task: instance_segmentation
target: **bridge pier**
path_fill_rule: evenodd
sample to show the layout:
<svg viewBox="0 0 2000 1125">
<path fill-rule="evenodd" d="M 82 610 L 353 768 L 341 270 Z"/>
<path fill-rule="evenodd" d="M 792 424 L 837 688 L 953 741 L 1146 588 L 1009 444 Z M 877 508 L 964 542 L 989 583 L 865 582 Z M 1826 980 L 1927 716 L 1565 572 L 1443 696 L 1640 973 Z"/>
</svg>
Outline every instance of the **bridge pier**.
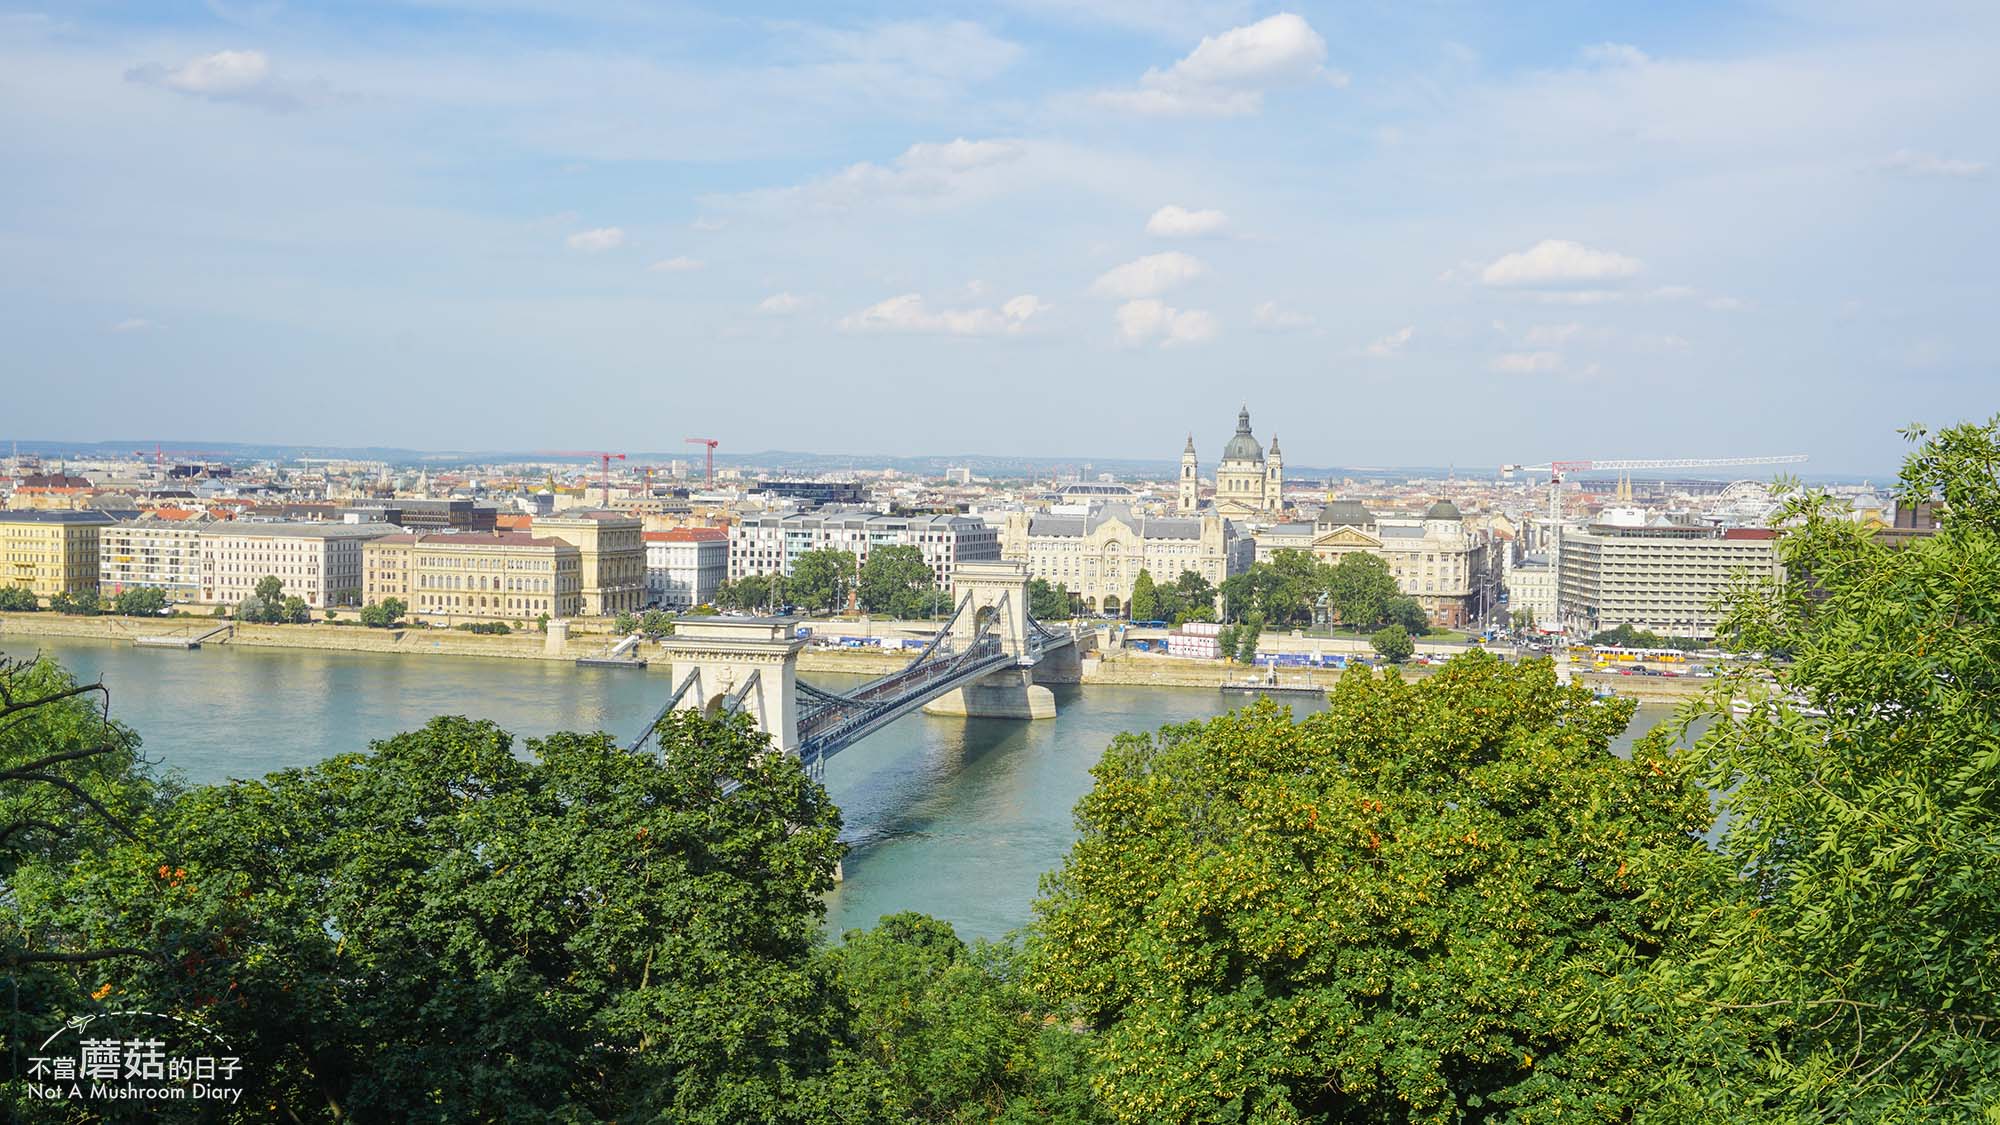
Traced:
<svg viewBox="0 0 2000 1125">
<path fill-rule="evenodd" d="M 696 679 L 675 704 L 675 709 L 697 709 L 713 715 L 735 697 L 739 709 L 753 717 L 759 729 L 769 735 L 773 749 L 796 754 L 798 747 L 796 688 L 797 657 L 806 642 L 796 637 L 796 620 L 789 618 L 686 617 L 677 622 L 675 632 L 662 639 L 661 646 L 672 665 L 672 682 L 678 687 L 692 675 Z"/>
<path fill-rule="evenodd" d="M 1054 694 L 1046 687 L 1034 682 L 1036 670 L 1028 668 L 1005 668 L 976 682 L 944 694 L 924 705 L 924 713 L 937 716 L 1018 719 L 1045 719 L 1057 717 Z"/>
</svg>

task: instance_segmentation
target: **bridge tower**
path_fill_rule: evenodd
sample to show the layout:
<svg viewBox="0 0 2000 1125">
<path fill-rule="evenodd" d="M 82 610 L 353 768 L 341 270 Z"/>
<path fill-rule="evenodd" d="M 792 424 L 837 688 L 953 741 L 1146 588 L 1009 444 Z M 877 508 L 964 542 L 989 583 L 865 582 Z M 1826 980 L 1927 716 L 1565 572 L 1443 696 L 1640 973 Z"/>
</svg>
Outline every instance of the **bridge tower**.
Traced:
<svg viewBox="0 0 2000 1125">
<path fill-rule="evenodd" d="M 795 754 L 799 745 L 796 702 L 797 658 L 806 641 L 798 637 L 794 618 L 682 617 L 676 622 L 675 631 L 661 640 L 664 655 L 671 663 L 671 681 L 678 691 L 691 675 L 696 678 L 674 701 L 673 710 L 697 709 L 712 714 L 722 710 L 732 702 L 770 736 L 773 748 Z"/>
<path fill-rule="evenodd" d="M 997 613 L 1002 615 L 997 627 L 1002 644 L 1009 653 L 1019 658 L 1027 651 L 1028 585 L 1029 578 L 1027 564 L 1015 561 L 960 562 L 953 568 L 951 594 L 954 604 L 970 596 L 972 602 L 954 623 L 951 641 L 961 646 L 971 643 L 982 625 Z"/>
<path fill-rule="evenodd" d="M 994 627 L 1003 646 L 1019 663 L 938 697 L 922 708 L 931 715 L 1027 719 L 1053 718 L 1056 714 L 1053 692 L 1037 683 L 1029 649 L 1028 598 L 1028 567 L 1017 561 L 960 562 L 952 572 L 952 597 L 955 603 L 970 597 L 971 601 L 954 623 L 951 640 L 959 646 L 970 645 L 984 623 L 999 615 Z"/>
</svg>

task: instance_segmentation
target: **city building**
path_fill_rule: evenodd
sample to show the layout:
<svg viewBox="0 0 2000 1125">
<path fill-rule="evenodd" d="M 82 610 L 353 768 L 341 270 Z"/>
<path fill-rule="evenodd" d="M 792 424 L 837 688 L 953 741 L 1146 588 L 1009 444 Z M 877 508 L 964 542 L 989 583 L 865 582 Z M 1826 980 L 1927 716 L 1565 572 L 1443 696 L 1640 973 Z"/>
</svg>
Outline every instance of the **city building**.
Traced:
<svg viewBox="0 0 2000 1125">
<path fill-rule="evenodd" d="M 1657 519 L 1635 525 L 1595 523 L 1580 531 L 1564 531 L 1558 562 L 1558 615 L 1564 627 L 1572 636 L 1585 636 L 1627 624 L 1667 636 L 1713 639 L 1722 611 L 1720 601 L 1732 582 L 1740 578 L 1776 578 L 1778 570 L 1775 548 L 1777 531 L 1759 528 L 1718 529 Z"/>
<path fill-rule="evenodd" d="M 404 601 L 411 619 L 446 624 L 489 621 L 526 622 L 546 614 L 553 619 L 578 616 L 583 598 L 583 551 L 564 539 L 510 532 L 400 533 L 369 540 L 363 548 L 363 599 L 376 604 L 392 597 Z"/>
<path fill-rule="evenodd" d="M 831 504 L 858 504 L 865 500 L 865 487 L 857 481 L 842 481 L 760 480 L 750 491 L 798 501 L 801 507 L 816 508 Z"/>
<path fill-rule="evenodd" d="M 852 512 L 750 517 L 738 522 L 729 531 L 728 575 L 731 580 L 749 575 L 779 573 L 789 575 L 798 556 L 813 550 L 837 550 L 852 553 L 864 565 L 871 549 L 877 546 L 917 546 L 932 569 L 938 588 L 949 589 L 951 571 L 959 562 L 994 561 L 1002 557 L 998 532 L 981 520 L 961 515 L 897 516 Z"/>
<path fill-rule="evenodd" d="M 1487 580 L 1487 548 L 1483 539 L 1467 531 L 1461 511 L 1447 499 L 1435 502 L 1420 516 L 1377 515 L 1356 500 L 1338 500 L 1325 505 L 1314 522 L 1280 524 L 1256 536 L 1256 560 L 1266 562 L 1279 550 L 1301 550 L 1334 564 L 1347 553 L 1364 552 L 1381 558 L 1397 581 L 1400 591 L 1417 602 L 1435 626 L 1458 629 L 1482 620 L 1491 596 Z"/>
<path fill-rule="evenodd" d="M 646 587 L 646 557 L 642 537 L 643 521 L 637 517 L 598 511 L 534 518 L 531 526 L 536 536 L 552 536 L 577 546 L 581 553 L 581 616 L 613 616 L 643 609 Z"/>
<path fill-rule="evenodd" d="M 727 577 L 729 560 L 729 531 L 723 528 L 684 527 L 643 533 L 646 554 L 647 604 L 673 610 L 683 610 L 712 602 L 716 590 Z"/>
<path fill-rule="evenodd" d="M 495 530 L 496 508 L 479 505 L 468 499 L 434 499 L 400 498 L 346 509 L 344 514 L 357 514 L 364 520 L 372 518 L 415 531 L 433 531 L 450 530 L 488 532 Z"/>
<path fill-rule="evenodd" d="M 98 590 L 101 530 L 115 521 L 103 512 L 84 510 L 0 510 L 0 584 L 26 589 L 43 599 Z"/>
<path fill-rule="evenodd" d="M 108 598 L 132 589 L 151 588 L 162 590 L 170 602 L 191 602 L 201 600 L 200 540 L 208 525 L 204 522 L 155 518 L 144 518 L 103 526 L 99 533 L 99 592 Z"/>
<path fill-rule="evenodd" d="M 395 532 L 390 525 L 322 523 L 262 523 L 235 521 L 208 526 L 199 538 L 200 602 L 233 606 L 253 594 L 260 579 L 276 576 L 283 584 L 283 595 L 300 597 L 313 609 L 359 605 L 363 594 L 363 543 Z"/>
<path fill-rule="evenodd" d="M 1555 568 L 1546 557 L 1525 556 L 1506 567 L 1504 583 L 1508 596 L 1509 615 L 1527 613 L 1530 628 L 1555 632 L 1560 626 L 1558 607 L 1558 578 Z"/>
<path fill-rule="evenodd" d="M 1282 456 L 1274 434 L 1267 456 L 1252 432 L 1246 404 L 1239 414 L 1236 430 L 1225 446 L 1216 474 L 1212 509 L 1223 517 L 1243 519 L 1270 519 L 1281 515 L 1283 508 Z M 1180 515 L 1194 515 L 1199 507 L 1199 471 L 1193 439 L 1190 433 L 1182 454 L 1177 506 Z"/>
<path fill-rule="evenodd" d="M 1135 513 L 1129 506 L 1112 503 L 1083 516 L 1006 512 L 1000 534 L 1000 558 L 1027 563 L 1031 576 L 1063 586 L 1081 597 L 1087 612 L 1117 615 L 1127 610 L 1139 571 L 1145 569 L 1157 582 L 1172 583 L 1185 571 L 1193 571 L 1217 587 L 1226 578 L 1247 569 L 1255 550 L 1251 540 L 1240 536 L 1232 523 L 1211 511 L 1198 516 L 1151 518 Z"/>
</svg>

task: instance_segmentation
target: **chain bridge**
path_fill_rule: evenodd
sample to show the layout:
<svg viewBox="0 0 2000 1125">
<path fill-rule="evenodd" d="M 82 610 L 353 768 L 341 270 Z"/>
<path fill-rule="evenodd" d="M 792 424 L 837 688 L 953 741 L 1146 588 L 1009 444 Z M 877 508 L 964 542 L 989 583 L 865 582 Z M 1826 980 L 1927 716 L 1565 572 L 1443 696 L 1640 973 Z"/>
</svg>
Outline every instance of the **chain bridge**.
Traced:
<svg viewBox="0 0 2000 1125">
<path fill-rule="evenodd" d="M 1029 614 L 1026 566 L 1012 562 L 961 563 L 952 574 L 955 611 L 904 667 L 841 692 L 822 688 L 798 679 L 797 658 L 807 641 L 798 635 L 797 618 L 683 618 L 660 644 L 671 665 L 672 693 L 629 746 L 636 753 L 651 741 L 660 720 L 673 710 L 698 709 L 708 714 L 739 712 L 751 715 L 776 749 L 795 754 L 817 778 L 833 755 L 874 731 L 920 707 L 934 714 L 1029 719 L 1054 717 L 1054 698 L 1043 682 L 1076 682 L 1079 639 L 1067 625 L 1051 627 Z"/>
</svg>

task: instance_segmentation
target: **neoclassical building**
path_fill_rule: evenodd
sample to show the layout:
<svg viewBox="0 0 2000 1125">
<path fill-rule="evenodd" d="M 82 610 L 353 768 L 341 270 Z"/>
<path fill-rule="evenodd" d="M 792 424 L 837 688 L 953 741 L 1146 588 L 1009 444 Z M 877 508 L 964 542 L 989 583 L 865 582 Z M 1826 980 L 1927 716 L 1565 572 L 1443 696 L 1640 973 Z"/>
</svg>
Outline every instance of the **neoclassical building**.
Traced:
<svg viewBox="0 0 2000 1125">
<path fill-rule="evenodd" d="M 1224 518 L 1269 519 L 1283 514 L 1283 485 L 1282 458 L 1275 434 L 1267 454 L 1253 434 L 1246 404 L 1239 413 L 1236 431 L 1225 446 L 1217 471 L 1212 509 Z M 1178 508 L 1181 515 L 1194 515 L 1199 509 L 1199 479 L 1196 453 L 1191 433 L 1182 453 Z"/>
<path fill-rule="evenodd" d="M 1144 568 L 1156 582 L 1171 583 L 1184 571 L 1193 571 L 1215 585 L 1247 568 L 1253 556 L 1253 544 L 1228 521 L 1210 512 L 1194 517 L 1148 517 L 1123 504 L 1107 504 L 1084 515 L 1054 515 L 1017 511 L 1005 513 L 1000 529 L 1000 558 L 1028 563 L 1030 575 L 1065 587 L 1080 596 L 1087 612 L 1117 615 L 1127 610 L 1138 573 Z"/>
<path fill-rule="evenodd" d="M 1355 550 L 1378 556 L 1387 564 L 1402 593 L 1417 601 L 1434 625 L 1457 628 L 1478 620 L 1483 604 L 1487 559 L 1484 541 L 1467 530 L 1462 514 L 1449 500 L 1439 500 L 1419 517 L 1377 515 L 1356 501 L 1345 500 L 1328 503 L 1315 523 L 1285 523 L 1257 534 L 1256 560 L 1266 562 L 1278 550 L 1301 550 L 1332 563 Z"/>
</svg>

